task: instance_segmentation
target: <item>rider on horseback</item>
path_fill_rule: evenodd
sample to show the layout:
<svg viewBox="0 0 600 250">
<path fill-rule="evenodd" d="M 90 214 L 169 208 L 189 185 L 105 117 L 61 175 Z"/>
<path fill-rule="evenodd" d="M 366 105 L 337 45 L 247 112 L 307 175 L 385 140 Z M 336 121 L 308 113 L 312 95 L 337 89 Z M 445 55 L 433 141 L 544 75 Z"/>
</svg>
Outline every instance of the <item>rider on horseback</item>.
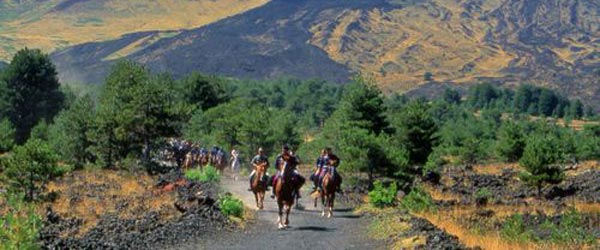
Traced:
<svg viewBox="0 0 600 250">
<path fill-rule="evenodd" d="M 332 174 L 333 178 L 338 180 L 337 184 L 338 184 L 336 191 L 341 193 L 341 187 L 342 179 L 341 177 L 336 170 L 340 163 L 340 159 L 334 154 L 332 153 L 332 149 L 329 147 L 325 148 L 326 154 L 324 158 L 324 165 L 318 176 L 318 183 L 319 189 L 322 189 L 322 186 L 323 178 L 327 172 L 333 173 Z"/>
<path fill-rule="evenodd" d="M 318 186 L 320 186 L 319 181 L 323 168 L 325 165 L 327 160 L 326 155 L 327 157 L 327 149 L 325 148 L 321 150 L 321 155 L 317 158 L 315 166 L 316 168 L 315 172 L 310 176 L 310 180 L 313 181 L 313 192 L 316 191 Z"/>
<path fill-rule="evenodd" d="M 251 160 L 251 164 L 253 167 L 253 169 L 250 175 L 250 187 L 247 191 L 252 191 L 251 186 L 252 188 L 252 185 L 253 179 L 256 173 L 256 168 L 261 164 L 266 164 L 266 168 L 268 168 L 269 164 L 268 158 L 265 156 L 264 151 L 262 147 L 261 146 L 258 150 L 258 154 Z M 266 178 L 267 181 L 269 177 L 267 173 L 264 174 L 266 175 L 262 178 Z"/>
<path fill-rule="evenodd" d="M 277 156 L 275 161 L 275 165 L 277 169 L 277 172 L 273 178 L 272 182 L 272 186 L 275 187 L 276 183 L 281 177 L 282 169 L 278 169 L 282 166 L 284 161 L 286 161 L 291 164 L 293 171 L 294 176 L 297 180 L 295 194 L 299 200 L 301 197 L 299 189 L 305 182 L 305 178 L 301 176 L 298 172 L 296 168 L 299 163 L 298 158 L 292 154 L 290 150 L 288 145 L 284 145 L 282 149 L 282 153 Z M 275 188 L 273 188 L 273 192 L 270 198 L 275 198 Z"/>
</svg>

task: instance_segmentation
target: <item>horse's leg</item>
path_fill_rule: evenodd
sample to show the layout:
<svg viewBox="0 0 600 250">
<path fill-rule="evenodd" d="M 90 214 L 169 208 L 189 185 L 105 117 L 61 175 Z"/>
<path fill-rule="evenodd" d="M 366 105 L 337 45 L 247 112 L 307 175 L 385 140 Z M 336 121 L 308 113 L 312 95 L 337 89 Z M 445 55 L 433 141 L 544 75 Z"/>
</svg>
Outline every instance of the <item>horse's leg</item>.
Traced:
<svg viewBox="0 0 600 250">
<path fill-rule="evenodd" d="M 284 227 L 282 219 L 283 213 L 283 202 L 281 201 L 276 202 L 278 203 L 278 227 L 279 229 L 283 229 L 285 226 Z"/>
<path fill-rule="evenodd" d="M 324 189 L 323 190 L 321 194 L 322 211 L 321 216 L 323 217 L 325 216 L 326 204 L 326 195 Z"/>
<path fill-rule="evenodd" d="M 289 216 L 291 209 L 291 208 L 293 205 L 294 204 L 290 204 L 285 206 L 285 214 L 286 212 L 285 217 L 285 227 L 288 227 L 289 225 Z"/>
<path fill-rule="evenodd" d="M 263 191 L 259 193 L 259 197 L 260 203 L 259 209 L 262 210 L 264 207 L 264 198 L 265 194 L 264 189 Z"/>
<path fill-rule="evenodd" d="M 328 200 L 328 207 L 329 211 L 328 218 L 331 218 L 333 215 L 333 209 L 335 197 L 335 192 L 333 192 L 330 196 Z"/>
</svg>

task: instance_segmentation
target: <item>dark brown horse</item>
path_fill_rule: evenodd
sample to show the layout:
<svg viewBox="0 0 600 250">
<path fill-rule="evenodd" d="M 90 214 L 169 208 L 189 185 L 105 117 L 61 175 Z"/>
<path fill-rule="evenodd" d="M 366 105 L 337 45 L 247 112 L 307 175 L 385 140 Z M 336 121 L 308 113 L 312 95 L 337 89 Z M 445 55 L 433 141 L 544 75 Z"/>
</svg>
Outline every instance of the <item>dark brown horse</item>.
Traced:
<svg viewBox="0 0 600 250">
<path fill-rule="evenodd" d="M 323 217 L 327 216 L 327 218 L 331 218 L 333 215 L 333 210 L 335 195 L 339 180 L 333 178 L 333 174 L 331 171 L 327 171 L 323 178 L 322 183 L 322 190 L 319 192 L 322 203 L 323 210 L 322 211 L 322 215 Z M 315 208 L 317 206 L 317 202 L 318 196 L 314 201 Z"/>
<path fill-rule="evenodd" d="M 265 207 L 263 205 L 265 194 L 267 182 L 266 184 L 263 180 L 266 172 L 266 163 L 263 163 L 256 166 L 256 173 L 253 180 L 251 187 L 253 194 L 254 192 L 257 208 L 261 210 Z"/>
<path fill-rule="evenodd" d="M 277 166 L 280 170 L 282 175 L 274 186 L 275 190 L 276 199 L 278 206 L 279 211 L 278 218 L 278 228 L 281 229 L 287 228 L 289 225 L 289 214 L 292 207 L 294 205 L 295 197 L 293 193 L 296 188 L 294 183 L 292 179 L 293 175 L 293 167 L 294 163 L 292 157 L 288 156 L 284 156 L 282 161 L 281 166 Z M 285 211 L 285 220 L 282 218 Z"/>
</svg>

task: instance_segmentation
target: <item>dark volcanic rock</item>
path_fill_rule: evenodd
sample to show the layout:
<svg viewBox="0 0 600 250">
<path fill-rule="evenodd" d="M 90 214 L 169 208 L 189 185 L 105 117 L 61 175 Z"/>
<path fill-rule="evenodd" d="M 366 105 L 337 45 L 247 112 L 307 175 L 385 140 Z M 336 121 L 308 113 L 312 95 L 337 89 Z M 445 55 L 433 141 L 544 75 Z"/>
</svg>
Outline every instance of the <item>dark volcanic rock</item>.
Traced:
<svg viewBox="0 0 600 250">
<path fill-rule="evenodd" d="M 418 247 L 417 249 L 438 250 L 447 250 L 451 249 L 455 250 L 462 249 L 472 249 L 465 246 L 461 244 L 456 236 L 451 235 L 446 232 L 441 230 L 434 225 L 428 221 L 424 219 L 415 217 L 410 220 L 410 224 L 412 225 L 411 229 L 403 234 L 410 237 L 418 235 L 426 235 L 426 245 Z"/>
<path fill-rule="evenodd" d="M 102 214 L 98 224 L 81 236 L 76 236 L 82 224 L 82 220 L 75 218 L 62 218 L 50 209 L 47 212 L 40 238 L 44 249 L 163 249 L 163 246 L 175 245 L 195 240 L 199 237 L 216 234 L 220 231 L 233 229 L 234 227 L 220 211 L 215 202 L 216 187 L 204 183 L 182 181 L 182 173 L 171 173 L 160 178 L 156 186 L 178 182 L 184 184 L 177 186 L 178 201 L 172 205 L 178 207 L 181 214 L 173 219 L 165 219 L 156 211 L 148 212 L 140 209 L 139 215 L 134 218 L 121 218 L 116 214 Z M 127 203 L 119 203 L 118 206 L 127 207 Z M 102 185 L 96 185 L 96 188 L 102 189 Z"/>
</svg>

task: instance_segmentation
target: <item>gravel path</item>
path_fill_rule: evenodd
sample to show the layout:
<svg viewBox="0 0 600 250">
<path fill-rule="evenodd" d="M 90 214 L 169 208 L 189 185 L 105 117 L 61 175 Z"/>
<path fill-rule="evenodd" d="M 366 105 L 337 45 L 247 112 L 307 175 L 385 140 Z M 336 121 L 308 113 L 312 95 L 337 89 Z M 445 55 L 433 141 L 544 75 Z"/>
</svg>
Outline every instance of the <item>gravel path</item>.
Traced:
<svg viewBox="0 0 600 250">
<path fill-rule="evenodd" d="M 321 206 L 314 208 L 306 186 L 311 185 L 307 183 L 302 192 L 304 196 L 300 201 L 301 209 L 293 209 L 290 215 L 290 228 L 283 230 L 278 230 L 276 225 L 277 213 L 277 206 L 274 200 L 267 195 L 265 199 L 265 210 L 257 211 L 254 218 L 245 229 L 208 239 L 199 240 L 196 244 L 179 247 L 175 249 L 179 249 L 294 249 L 383 249 L 383 243 L 368 238 L 366 234 L 369 222 L 367 218 L 353 214 L 353 208 L 346 205 L 337 203 L 334 212 L 334 218 L 328 219 L 322 217 L 320 212 Z M 229 178 L 222 179 L 221 185 L 225 190 L 242 199 L 247 206 L 256 211 L 253 193 L 247 191 L 248 183 L 245 179 L 235 181 Z"/>
</svg>

